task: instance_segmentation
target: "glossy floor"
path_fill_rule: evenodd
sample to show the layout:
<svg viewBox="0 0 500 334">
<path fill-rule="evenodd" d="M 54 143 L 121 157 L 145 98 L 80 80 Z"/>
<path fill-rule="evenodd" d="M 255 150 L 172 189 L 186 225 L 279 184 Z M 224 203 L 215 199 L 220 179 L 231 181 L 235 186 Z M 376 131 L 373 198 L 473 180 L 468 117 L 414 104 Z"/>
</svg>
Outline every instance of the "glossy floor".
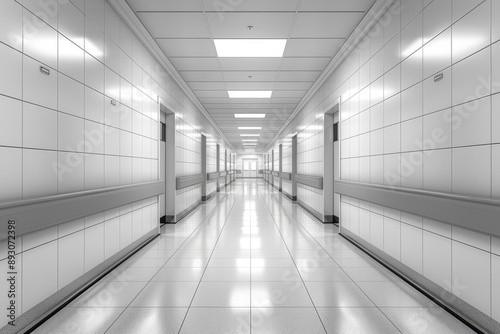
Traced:
<svg viewBox="0 0 500 334">
<path fill-rule="evenodd" d="M 137 254 L 37 329 L 35 333 L 254 333 L 364 333 L 474 333 L 467 327 L 339 236 L 335 226 L 322 224 L 261 180 L 239 180 L 177 224 L 163 226 L 161 235 Z"/>
</svg>

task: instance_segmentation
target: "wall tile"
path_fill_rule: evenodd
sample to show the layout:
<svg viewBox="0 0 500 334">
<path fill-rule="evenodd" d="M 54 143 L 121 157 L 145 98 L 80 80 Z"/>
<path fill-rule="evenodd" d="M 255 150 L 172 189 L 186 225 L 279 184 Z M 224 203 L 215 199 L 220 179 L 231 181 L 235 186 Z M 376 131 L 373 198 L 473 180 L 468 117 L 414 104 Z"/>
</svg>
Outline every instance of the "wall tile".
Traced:
<svg viewBox="0 0 500 334">
<path fill-rule="evenodd" d="M 22 123 L 22 103 L 18 100 L 14 99 L 4 96 L 0 96 L 0 146 L 13 146 L 22 147 L 22 136 L 23 132 Z M 9 161 L 7 160 L 1 160 L 4 161 Z"/>
<path fill-rule="evenodd" d="M 451 229 L 451 225 L 441 222 L 426 218 L 423 218 L 423 229 L 440 235 L 447 238 L 451 238 L 452 234 Z"/>
<path fill-rule="evenodd" d="M 452 75 L 453 79 L 452 90 L 452 99 L 453 105 L 461 104 L 473 100 L 483 97 L 490 94 L 490 70 L 490 48 L 486 48 L 479 52 L 474 54 L 460 62 L 452 66 Z"/>
<path fill-rule="evenodd" d="M 447 148 L 451 147 L 452 133 L 452 114 L 451 109 L 444 110 L 423 116 L 423 137 L 422 146 L 427 149 L 442 148 Z"/>
<path fill-rule="evenodd" d="M 493 145 L 492 148 L 492 182 L 491 184 L 492 188 L 492 197 L 496 199 L 500 199 L 500 173 L 497 172 L 500 170 L 500 145 Z"/>
<path fill-rule="evenodd" d="M 396 124 L 385 128 L 383 133 L 384 137 L 384 153 L 387 154 L 399 152 L 401 148 L 400 134 L 401 128 L 400 124 Z"/>
<path fill-rule="evenodd" d="M 483 250 L 489 252 L 491 251 L 491 237 L 488 235 L 471 230 L 462 228 L 457 226 L 452 226 L 452 239 L 463 243 Z"/>
<path fill-rule="evenodd" d="M 37 61 L 56 70 L 58 66 L 57 59 L 58 61 L 58 34 L 56 30 L 29 12 L 25 10 L 23 12 L 23 52 Z"/>
<path fill-rule="evenodd" d="M 58 31 L 62 34 L 68 39 L 79 46 L 80 48 L 84 48 L 84 21 L 84 14 L 74 5 L 70 2 L 59 6 L 58 19 Z"/>
<path fill-rule="evenodd" d="M 401 231 L 400 226 L 401 226 L 399 222 L 390 218 L 384 217 L 384 252 L 396 259 L 401 261 Z"/>
<path fill-rule="evenodd" d="M 44 149 L 57 149 L 57 112 L 55 111 L 40 107 L 30 104 L 24 103 L 23 108 L 23 143 L 25 147 L 28 147 Z"/>
<path fill-rule="evenodd" d="M 497 321 L 500 321 L 500 263 L 500 256 L 492 255 L 491 254 L 492 272 L 491 278 L 492 286 L 491 294 L 492 298 L 492 318 Z"/>
<path fill-rule="evenodd" d="M 68 39 L 63 36 L 64 35 L 59 35 L 58 52 L 58 71 L 65 74 L 82 83 L 84 82 L 84 58 L 85 52 L 78 46 Z"/>
<path fill-rule="evenodd" d="M 0 90 L 2 94 L 16 98 L 21 98 L 23 89 L 22 82 L 22 76 L 18 75 L 22 72 L 23 58 L 21 53 L 1 43 L 0 44 L 0 68 L 2 72 L 2 76 L 0 76 Z"/>
<path fill-rule="evenodd" d="M 48 108 L 57 109 L 57 73 L 55 70 L 51 70 L 49 75 L 42 73 L 40 69 L 43 65 L 37 61 L 25 56 L 24 55 L 23 60 L 22 80 L 23 84 L 23 97 L 24 101 L 29 102 Z M 13 76 L 19 76 L 19 72 Z"/>
<path fill-rule="evenodd" d="M 371 212 L 370 215 L 370 240 L 373 245 L 378 248 L 382 250 L 384 249 L 384 219 L 381 215 Z"/>
<path fill-rule="evenodd" d="M 490 254 L 472 247 L 456 242 L 452 242 L 452 277 L 461 284 L 453 286 L 452 292 L 487 315 L 491 315 L 491 283 Z"/>
<path fill-rule="evenodd" d="M 464 194 L 482 197 L 491 197 L 491 147 L 489 146 L 478 146 L 453 149 L 453 170 L 452 189 L 454 194 Z"/>
<path fill-rule="evenodd" d="M 489 144 L 491 141 L 491 101 L 489 96 L 466 104 L 455 107 L 452 110 L 452 143 L 453 147 L 472 145 Z"/>
<path fill-rule="evenodd" d="M 87 272 L 93 268 L 97 265 L 104 261 L 104 224 L 98 224 L 89 228 L 85 229 L 85 272 Z"/>
<path fill-rule="evenodd" d="M 57 194 L 57 176 L 52 165 L 57 162 L 57 152 L 53 151 L 47 151 L 24 149 L 23 152 L 23 198 L 25 199 L 53 195 Z"/>
<path fill-rule="evenodd" d="M 423 231 L 419 228 L 418 228 L 404 224 L 401 224 L 401 262 L 414 270 L 422 275 L 423 251 Z"/>
<path fill-rule="evenodd" d="M 84 274 L 84 230 L 71 234 L 65 237 L 58 239 L 58 289 L 62 288 Z"/>
<path fill-rule="evenodd" d="M 422 49 L 420 49 L 414 53 L 403 61 L 401 65 L 401 89 L 404 90 L 420 82 L 422 78 L 423 54 Z"/>
<path fill-rule="evenodd" d="M 2 4 L 2 10 L 0 14 L 0 41 L 20 51 L 22 50 L 22 36 L 23 32 L 22 21 L 22 8 L 20 4 L 14 1 L 9 1 Z"/>
<path fill-rule="evenodd" d="M 454 63 L 485 47 L 490 44 L 491 24 L 491 5 L 489 0 L 484 2 L 461 19 L 452 26 L 452 58 Z M 452 6 L 454 11 L 460 4 Z M 469 37 L 474 36 L 474 38 Z"/>
<path fill-rule="evenodd" d="M 418 50 L 422 47 L 422 34 L 423 30 L 422 23 L 422 14 L 418 14 L 406 27 L 404 27 L 401 32 L 401 51 L 403 59 L 408 57 Z M 417 2 L 422 2 L 419 0 L 417 1 L 412 1 L 412 3 Z M 403 6 L 403 14 L 405 13 L 405 9 Z"/>
<path fill-rule="evenodd" d="M 423 152 L 416 152 L 404 153 L 401 154 L 401 165 L 400 170 L 401 182 L 401 186 L 411 188 L 422 189 L 423 185 Z"/>
<path fill-rule="evenodd" d="M 5 202 L 19 200 L 22 198 L 22 149 L 14 148 L 0 147 L 0 161 L 7 161 L 10 163 L 2 163 L 0 166 L 0 188 L 3 189 L 0 193 L 0 202 Z"/>
<path fill-rule="evenodd" d="M 85 89 L 83 85 L 79 82 L 72 79 L 62 74 L 59 74 L 58 79 L 58 110 L 62 112 L 66 113 L 83 118 L 84 116 L 84 95 Z"/>
<path fill-rule="evenodd" d="M 452 288 L 451 284 L 452 280 L 452 251 L 451 240 L 425 231 L 423 233 L 423 275 L 445 289 L 451 292 Z"/>
<path fill-rule="evenodd" d="M 424 78 L 428 78 L 428 77 L 436 74 L 451 66 L 451 29 L 449 28 L 436 37 L 424 46 L 423 53 L 423 62 Z"/>
<path fill-rule="evenodd" d="M 23 272 L 22 279 L 22 303 L 24 312 L 28 310 L 57 291 L 57 241 L 54 241 L 23 253 L 22 256 L 22 268 Z"/>
<path fill-rule="evenodd" d="M 444 29 L 448 28 L 451 24 L 451 20 L 452 0 L 433 0 L 423 11 L 423 39 L 424 43 L 426 43 L 442 32 Z"/>
<path fill-rule="evenodd" d="M 423 140 L 422 135 L 422 117 L 414 119 L 409 121 L 401 123 L 401 151 L 407 152 L 412 151 L 416 151 L 422 148 L 422 144 Z"/>
<path fill-rule="evenodd" d="M 445 192 L 451 192 L 452 186 L 452 174 L 451 176 L 452 167 L 451 150 L 449 149 L 442 150 L 426 151 L 424 154 L 423 177 L 424 189 Z"/>
<path fill-rule="evenodd" d="M 400 95 L 398 94 L 384 101 L 384 126 L 387 126 L 395 124 L 400 122 L 401 118 L 401 102 Z"/>
<path fill-rule="evenodd" d="M 403 121 L 417 117 L 422 115 L 422 84 L 420 83 L 406 90 L 401 93 L 401 120 Z"/>
</svg>

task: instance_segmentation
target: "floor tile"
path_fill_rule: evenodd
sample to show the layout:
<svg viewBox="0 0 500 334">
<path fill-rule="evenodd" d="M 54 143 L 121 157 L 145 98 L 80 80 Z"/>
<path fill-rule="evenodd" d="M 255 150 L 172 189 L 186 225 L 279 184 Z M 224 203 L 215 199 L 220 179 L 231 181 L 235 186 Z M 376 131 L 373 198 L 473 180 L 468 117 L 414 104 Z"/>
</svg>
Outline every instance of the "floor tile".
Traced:
<svg viewBox="0 0 500 334">
<path fill-rule="evenodd" d="M 275 333 L 298 334 L 302 334 L 306 333 L 311 334 L 322 334 L 326 333 L 315 309 L 313 308 L 252 308 L 252 334 L 266 334 Z"/>
<path fill-rule="evenodd" d="M 150 282 L 138 296 L 134 300 L 131 305 L 131 307 L 188 307 L 190 304 L 198 284 L 197 282 L 170 282 L 166 283 L 162 282 Z"/>
<path fill-rule="evenodd" d="M 295 267 L 265 268 L 261 268 L 255 267 L 257 268 L 252 268 L 251 273 L 251 278 L 252 282 L 259 281 L 268 281 L 283 282 L 298 281 L 302 281 L 301 277 L 300 277 L 299 273 Z"/>
<path fill-rule="evenodd" d="M 385 281 L 392 282 L 398 282 L 403 281 L 399 277 L 384 268 L 343 268 L 347 274 L 353 281 L 358 282 L 387 282 Z"/>
<path fill-rule="evenodd" d="M 224 268 L 210 267 L 205 270 L 202 280 L 205 281 L 212 281 L 216 282 L 227 281 L 237 281 L 250 282 L 250 275 L 251 269 L 247 267 L 236 267 Z"/>
<path fill-rule="evenodd" d="M 328 334 L 335 334 L 339 333 L 346 334 L 378 334 L 383 333 L 385 334 L 400 333 L 398 330 L 379 309 L 375 308 L 317 308 L 318 312 L 326 329 Z"/>
<path fill-rule="evenodd" d="M 123 313 L 115 322 L 106 333 L 107 334 L 143 333 L 154 334 L 174 334 L 178 333 L 185 316 L 187 312 L 187 308 L 128 308 Z"/>
<path fill-rule="evenodd" d="M 305 281 L 339 281 L 348 282 L 352 281 L 350 277 L 340 268 L 313 268 L 301 267 L 303 268 L 298 268 L 302 278 Z"/>
<path fill-rule="evenodd" d="M 306 282 L 306 286 L 315 306 L 318 307 L 373 307 L 374 305 L 366 295 L 352 282 Z"/>
<path fill-rule="evenodd" d="M 250 308 L 190 308 L 180 332 L 180 334 L 214 334 L 233 333 L 250 334 Z"/>
<path fill-rule="evenodd" d="M 164 268 L 160 269 L 152 279 L 152 281 L 161 282 L 169 282 L 173 281 L 186 282 L 199 282 L 203 273 L 204 268 L 194 267 L 192 268 L 186 267 L 182 268 Z"/>
<path fill-rule="evenodd" d="M 262 308 L 263 307 L 269 307 L 273 308 L 280 307 L 311 307 L 313 306 L 310 298 L 302 282 L 252 282 L 251 287 L 251 299 L 252 307 Z"/>
<path fill-rule="evenodd" d="M 98 282 L 82 295 L 78 297 L 67 306 L 71 307 L 127 307 L 146 285 L 148 282 Z"/>
<path fill-rule="evenodd" d="M 65 308 L 59 312 L 36 329 L 33 333 L 40 334 L 69 333 L 104 333 L 119 316 L 124 310 L 123 308 Z"/>
<path fill-rule="evenodd" d="M 203 281 L 200 284 L 192 303 L 192 307 L 225 307 L 229 308 L 238 307 L 250 307 L 250 282 L 207 282 Z"/>
<path fill-rule="evenodd" d="M 149 282 L 158 271 L 158 268 L 137 268 L 133 267 L 131 268 L 127 268 L 114 270 L 109 274 L 104 277 L 101 281 L 111 281 L 134 282 Z"/>
</svg>

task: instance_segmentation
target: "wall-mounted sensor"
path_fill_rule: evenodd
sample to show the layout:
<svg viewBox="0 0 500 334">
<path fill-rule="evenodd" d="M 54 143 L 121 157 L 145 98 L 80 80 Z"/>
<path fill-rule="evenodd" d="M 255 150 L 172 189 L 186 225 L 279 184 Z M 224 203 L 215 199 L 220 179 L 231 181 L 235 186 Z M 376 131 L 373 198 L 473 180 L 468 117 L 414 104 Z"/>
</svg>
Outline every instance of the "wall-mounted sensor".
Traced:
<svg viewBox="0 0 500 334">
<path fill-rule="evenodd" d="M 434 77 L 434 82 L 435 82 L 439 81 L 443 79 L 444 75 L 445 74 L 441 73 L 437 75 Z"/>
<path fill-rule="evenodd" d="M 48 68 L 41 66 L 40 67 L 40 72 L 46 75 L 50 75 L 50 70 Z"/>
<path fill-rule="evenodd" d="M 114 106 L 116 106 L 117 103 L 115 102 L 117 101 L 111 100 L 111 104 Z"/>
</svg>

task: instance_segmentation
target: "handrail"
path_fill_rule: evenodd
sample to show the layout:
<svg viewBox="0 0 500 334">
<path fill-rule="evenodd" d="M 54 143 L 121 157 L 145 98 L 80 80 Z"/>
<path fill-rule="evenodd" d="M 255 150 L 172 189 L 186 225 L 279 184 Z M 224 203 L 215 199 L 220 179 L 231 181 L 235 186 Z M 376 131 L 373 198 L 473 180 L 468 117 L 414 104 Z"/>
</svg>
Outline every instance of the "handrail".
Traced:
<svg viewBox="0 0 500 334">
<path fill-rule="evenodd" d="M 176 179 L 176 190 L 178 190 L 191 186 L 202 183 L 204 181 L 204 177 L 203 174 L 197 174 L 195 175 L 186 176 L 178 177 Z"/>
<path fill-rule="evenodd" d="M 162 194 L 165 190 L 165 184 L 162 180 L 135 185 L 130 185 L 51 196 L 35 199 L 25 200 L 2 204 L 0 206 L 0 240 L 4 240 L 7 229 L 7 220 L 16 220 L 16 234 L 21 235 L 66 222 L 84 217 L 107 210 Z"/>
<path fill-rule="evenodd" d="M 391 208 L 451 224 L 491 235 L 500 236 L 500 201 L 487 198 L 478 198 L 423 190 L 403 188 L 369 184 L 357 182 L 341 181 L 335 181 L 334 186 L 336 193 Z"/>
<path fill-rule="evenodd" d="M 216 180 L 219 176 L 219 172 L 216 172 L 212 173 L 207 173 L 207 180 Z"/>
<path fill-rule="evenodd" d="M 301 174 L 296 174 L 295 177 L 296 182 L 319 189 L 323 189 L 323 177 L 314 176 Z"/>
<path fill-rule="evenodd" d="M 272 171 L 272 175 L 276 177 L 279 177 L 279 172 L 275 171 Z"/>
<path fill-rule="evenodd" d="M 292 174 L 290 173 L 285 172 L 281 172 L 281 178 L 284 180 L 291 180 L 292 178 Z"/>
</svg>

